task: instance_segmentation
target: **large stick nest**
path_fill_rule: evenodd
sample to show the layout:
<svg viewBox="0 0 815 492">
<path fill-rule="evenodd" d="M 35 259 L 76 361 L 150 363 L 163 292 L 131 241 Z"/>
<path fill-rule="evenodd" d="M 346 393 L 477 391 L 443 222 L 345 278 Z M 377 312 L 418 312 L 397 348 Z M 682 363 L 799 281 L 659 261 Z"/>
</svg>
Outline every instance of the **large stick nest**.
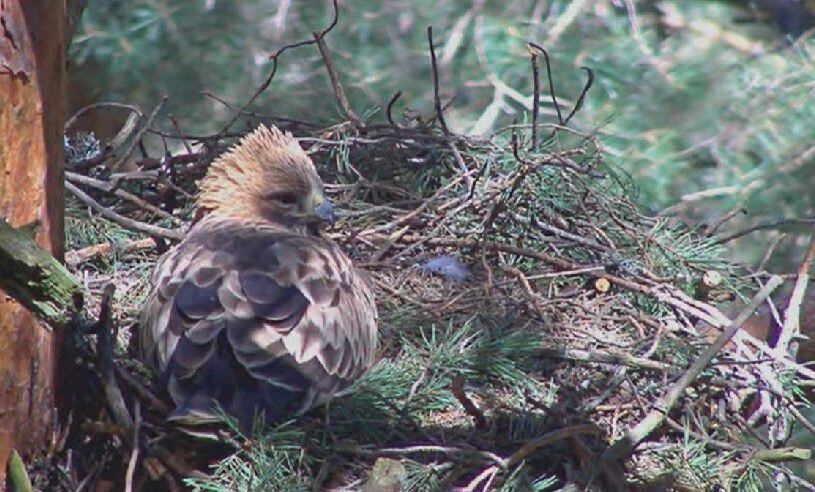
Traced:
<svg viewBox="0 0 815 492">
<path fill-rule="evenodd" d="M 732 322 L 706 301 L 748 285 L 724 260 L 714 240 L 639 212 L 634 187 L 608 163 L 598 139 L 560 125 L 513 125 L 488 138 L 469 138 L 449 132 L 439 105 L 430 122 L 414 117 L 393 121 L 394 98 L 388 106 L 386 123 L 363 122 L 347 108 L 348 121 L 324 128 L 308 122 L 239 113 L 251 128 L 260 120 L 292 131 L 316 163 L 342 215 L 329 232 L 374 279 L 381 316 L 381 359 L 353 393 L 278 429 L 244 437 L 231 426 L 215 434 L 218 446 L 189 440 L 165 424 L 161 390 L 136 360 L 130 339 L 146 289 L 146 272 L 168 241 L 176 240 L 191 217 L 191 196 L 208 163 L 242 131 L 202 137 L 157 131 L 152 113 L 135 138 L 183 142 L 186 150 L 163 158 L 131 158 L 128 170 L 109 168 L 114 156 L 87 136 L 70 140 L 69 188 L 84 206 L 69 212 L 70 264 L 90 288 L 89 309 L 95 314 L 103 285 L 113 282 L 118 288 L 112 303 L 122 351 L 112 360 L 124 407 L 136 424 L 121 423 L 97 389 L 80 390 L 67 439 L 53 454 L 55 461 L 75 450 L 64 477 L 55 480 L 68 488 L 85 477 L 146 489 L 183 478 L 211 487 L 271 489 L 341 486 L 356 488 L 396 475 L 406 489 L 448 488 L 526 490 L 551 484 L 577 483 L 600 489 L 659 484 L 692 489 L 748 483 L 786 471 L 783 461 L 802 458 L 800 450 L 783 447 L 802 402 L 798 388 L 813 381 L 812 372 L 742 331 L 686 386 L 681 382 L 720 331 L 700 332 L 699 326 L 726 328 Z M 97 373 L 100 357 L 77 336 L 77 357 L 89 375 Z M 226 457 L 217 468 L 195 467 L 213 456 Z M 100 461 L 98 450 L 113 448 L 123 453 Z M 95 216 L 91 223 L 82 223 L 86 209 Z M 620 446 L 626 438 L 635 438 L 635 446 Z"/>
</svg>

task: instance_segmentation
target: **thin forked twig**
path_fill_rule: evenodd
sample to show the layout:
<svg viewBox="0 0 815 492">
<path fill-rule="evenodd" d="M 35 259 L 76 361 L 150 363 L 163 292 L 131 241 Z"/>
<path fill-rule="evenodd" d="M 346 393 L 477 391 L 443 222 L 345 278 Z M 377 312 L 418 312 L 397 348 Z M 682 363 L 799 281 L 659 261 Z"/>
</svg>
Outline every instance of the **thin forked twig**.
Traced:
<svg viewBox="0 0 815 492">
<path fill-rule="evenodd" d="M 317 40 L 306 40 L 291 44 L 285 45 L 269 57 L 273 64 L 270 73 L 261 85 L 260 85 L 249 99 L 223 128 L 219 134 L 225 134 L 238 119 L 257 99 L 270 85 L 276 74 L 278 66 L 278 60 L 281 55 L 287 51 L 296 48 L 315 44 Z M 327 34 L 337 25 L 339 13 L 337 0 L 332 0 L 333 10 L 334 15 L 331 23 L 326 28 L 319 32 L 321 38 Z"/>
<path fill-rule="evenodd" d="M 358 130 L 363 130 L 365 126 L 361 119 L 356 114 L 351 107 L 346 94 L 343 88 L 331 58 L 330 53 L 324 39 L 324 34 L 319 32 L 314 32 L 313 36 L 329 76 L 332 88 L 335 98 L 346 116 Z"/>
<path fill-rule="evenodd" d="M 533 42 L 529 42 L 529 45 L 543 53 L 545 61 L 550 94 L 557 113 L 559 123 L 562 127 L 565 124 L 560 107 L 556 97 L 553 82 L 550 59 L 547 51 L 539 45 Z"/>
<path fill-rule="evenodd" d="M 427 36 L 431 59 L 434 95 L 434 107 L 439 124 L 444 134 L 447 135 L 450 133 L 449 128 L 444 118 L 439 91 L 439 79 L 436 54 L 433 42 L 432 26 L 428 26 L 427 31 Z"/>
</svg>

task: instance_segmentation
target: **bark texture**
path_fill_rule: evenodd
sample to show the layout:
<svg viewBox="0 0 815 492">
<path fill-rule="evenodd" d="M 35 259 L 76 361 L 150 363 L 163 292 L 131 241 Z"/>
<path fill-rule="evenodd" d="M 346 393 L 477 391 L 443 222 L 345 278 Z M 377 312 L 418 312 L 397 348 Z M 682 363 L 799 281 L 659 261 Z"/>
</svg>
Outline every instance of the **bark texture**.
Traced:
<svg viewBox="0 0 815 492">
<path fill-rule="evenodd" d="M 66 118 L 65 97 L 67 29 L 67 0 L 0 0 L 0 216 L 14 226 L 36 224 L 36 242 L 59 259 L 63 255 L 62 127 Z M 37 324 L 32 315 L 4 293 L 0 291 L 0 465 L 0 487 L 4 481 L 5 465 L 14 448 L 25 456 L 42 447 L 54 420 L 56 362 L 60 335 Z"/>
</svg>

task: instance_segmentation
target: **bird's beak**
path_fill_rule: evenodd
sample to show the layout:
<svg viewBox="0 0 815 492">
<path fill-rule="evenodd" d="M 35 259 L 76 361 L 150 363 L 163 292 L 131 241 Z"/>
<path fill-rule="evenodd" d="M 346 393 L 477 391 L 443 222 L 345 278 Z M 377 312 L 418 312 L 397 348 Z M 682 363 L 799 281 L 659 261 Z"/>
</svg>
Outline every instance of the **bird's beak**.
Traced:
<svg viewBox="0 0 815 492">
<path fill-rule="evenodd" d="M 336 219 L 332 203 L 328 198 L 324 198 L 321 202 L 315 206 L 314 210 L 314 214 L 319 218 L 324 221 L 330 224 L 334 223 Z"/>
</svg>

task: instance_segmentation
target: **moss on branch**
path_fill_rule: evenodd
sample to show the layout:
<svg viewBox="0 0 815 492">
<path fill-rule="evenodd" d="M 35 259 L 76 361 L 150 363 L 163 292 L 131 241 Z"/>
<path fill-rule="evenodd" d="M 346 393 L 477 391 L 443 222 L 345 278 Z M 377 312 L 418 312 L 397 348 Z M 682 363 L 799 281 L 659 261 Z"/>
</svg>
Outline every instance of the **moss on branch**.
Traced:
<svg viewBox="0 0 815 492">
<path fill-rule="evenodd" d="M 34 241 L 32 237 L 23 230 L 14 228 L 4 220 L 0 220 L 0 289 L 15 299 L 42 321 L 51 327 L 66 325 L 76 311 L 82 288 L 63 265 Z"/>
</svg>

